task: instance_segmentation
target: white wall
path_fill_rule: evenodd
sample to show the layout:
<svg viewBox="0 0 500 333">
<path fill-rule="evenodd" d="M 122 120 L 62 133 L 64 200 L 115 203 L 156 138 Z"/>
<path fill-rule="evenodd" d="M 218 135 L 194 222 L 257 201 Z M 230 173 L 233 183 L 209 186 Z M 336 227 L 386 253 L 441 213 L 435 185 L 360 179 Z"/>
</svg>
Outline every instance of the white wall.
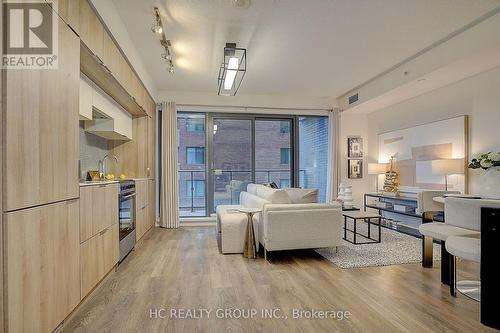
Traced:
<svg viewBox="0 0 500 333">
<path fill-rule="evenodd" d="M 335 99 L 326 97 L 321 98 L 306 96 L 265 95 L 252 95 L 239 93 L 235 96 L 218 96 L 214 85 L 214 92 L 198 92 L 176 91 L 158 91 L 158 101 L 174 101 L 178 104 L 183 105 L 222 106 L 245 107 L 274 108 L 309 109 L 331 109 L 337 105 Z"/>
<path fill-rule="evenodd" d="M 368 144 L 369 154 L 374 160 L 378 155 L 378 145 L 377 134 L 385 132 L 463 115 L 469 115 L 469 155 L 485 151 L 500 151 L 500 67 L 492 70 L 439 89 L 375 112 L 368 114 Z M 469 184 L 470 193 L 477 193 L 478 187 L 478 177 L 481 171 L 477 170 L 469 170 L 470 179 Z"/>
<path fill-rule="evenodd" d="M 367 174 L 367 163 L 375 160 L 368 155 L 369 140 L 368 133 L 368 118 L 367 114 L 353 113 L 346 112 L 341 112 L 340 119 L 340 183 L 346 185 L 352 185 L 354 204 L 357 207 L 361 208 L 363 203 L 363 194 L 371 191 L 375 191 L 376 187 L 376 176 L 370 175 Z M 363 138 L 363 149 L 364 153 L 363 175 L 363 179 L 348 179 L 347 154 L 347 138 L 350 136 L 359 136 Z"/>
</svg>

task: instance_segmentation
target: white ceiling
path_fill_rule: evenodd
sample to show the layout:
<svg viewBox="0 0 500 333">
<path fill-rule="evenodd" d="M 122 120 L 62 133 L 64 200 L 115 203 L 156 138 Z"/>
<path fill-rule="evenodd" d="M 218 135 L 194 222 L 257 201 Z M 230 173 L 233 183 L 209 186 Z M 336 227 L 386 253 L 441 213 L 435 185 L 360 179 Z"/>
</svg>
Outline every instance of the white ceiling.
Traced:
<svg viewBox="0 0 500 333">
<path fill-rule="evenodd" d="M 481 16 L 500 5 L 500 0 L 235 0 L 113 0 L 115 6 L 158 89 L 162 91 L 216 92 L 218 69 L 222 60 L 223 48 L 226 42 L 236 42 L 239 47 L 247 48 L 247 72 L 238 94 L 275 95 L 298 95 L 320 97 L 336 97 L 361 84 Z M 159 42 L 151 32 L 153 21 L 152 7 L 156 5 L 161 10 L 167 37 L 171 39 L 176 56 L 175 63 L 176 73 L 170 76 L 160 55 L 162 51 Z"/>
</svg>

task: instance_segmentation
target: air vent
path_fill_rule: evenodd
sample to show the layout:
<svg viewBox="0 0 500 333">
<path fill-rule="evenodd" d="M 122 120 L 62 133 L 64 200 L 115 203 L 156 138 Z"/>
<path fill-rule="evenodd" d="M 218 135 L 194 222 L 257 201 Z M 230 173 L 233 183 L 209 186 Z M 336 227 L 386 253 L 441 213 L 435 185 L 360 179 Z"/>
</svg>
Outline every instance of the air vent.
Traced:
<svg viewBox="0 0 500 333">
<path fill-rule="evenodd" d="M 357 92 L 356 94 L 353 95 L 348 98 L 348 101 L 349 105 L 350 105 L 358 101 L 359 97 Z"/>
</svg>

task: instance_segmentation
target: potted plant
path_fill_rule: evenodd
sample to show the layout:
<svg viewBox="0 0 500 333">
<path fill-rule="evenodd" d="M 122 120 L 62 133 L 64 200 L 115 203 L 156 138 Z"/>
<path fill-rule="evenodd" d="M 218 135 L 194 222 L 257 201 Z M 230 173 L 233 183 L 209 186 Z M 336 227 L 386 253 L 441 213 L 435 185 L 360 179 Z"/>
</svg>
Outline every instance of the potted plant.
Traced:
<svg viewBox="0 0 500 333">
<path fill-rule="evenodd" d="M 480 153 L 473 157 L 469 165 L 469 169 L 481 169 L 486 171 L 481 175 L 480 182 L 480 186 L 479 190 L 481 195 L 485 198 L 500 199 L 500 152 L 489 152 L 487 153 Z"/>
</svg>

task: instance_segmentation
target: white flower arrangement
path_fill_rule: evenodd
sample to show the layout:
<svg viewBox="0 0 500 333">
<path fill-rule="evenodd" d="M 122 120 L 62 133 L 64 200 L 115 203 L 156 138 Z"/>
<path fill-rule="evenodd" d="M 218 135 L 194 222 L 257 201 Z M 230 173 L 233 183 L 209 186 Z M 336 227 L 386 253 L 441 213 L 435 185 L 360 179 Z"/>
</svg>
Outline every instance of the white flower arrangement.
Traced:
<svg viewBox="0 0 500 333">
<path fill-rule="evenodd" d="M 490 152 L 486 153 L 480 153 L 475 155 L 472 159 L 469 165 L 469 168 L 473 169 L 477 169 L 482 168 L 480 169 L 486 170 L 493 167 L 500 167 L 500 152 Z"/>
</svg>

